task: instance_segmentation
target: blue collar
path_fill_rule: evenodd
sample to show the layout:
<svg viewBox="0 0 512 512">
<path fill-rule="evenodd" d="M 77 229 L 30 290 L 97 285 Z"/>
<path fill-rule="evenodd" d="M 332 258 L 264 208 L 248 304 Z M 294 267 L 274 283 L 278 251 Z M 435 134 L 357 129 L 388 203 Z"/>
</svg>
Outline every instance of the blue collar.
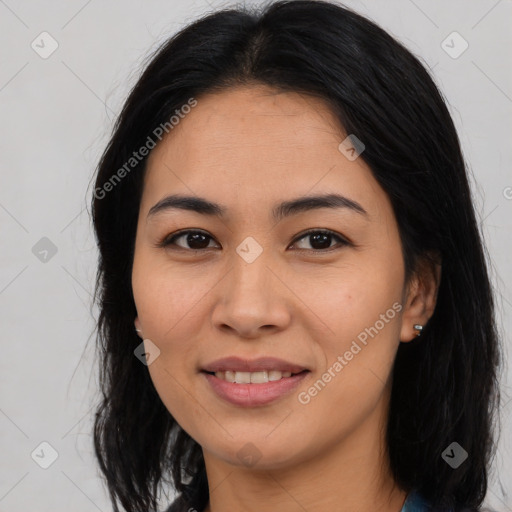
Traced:
<svg viewBox="0 0 512 512">
<path fill-rule="evenodd" d="M 400 512 L 427 512 L 429 509 L 427 501 L 416 491 L 412 491 L 407 497 L 403 507 Z"/>
</svg>

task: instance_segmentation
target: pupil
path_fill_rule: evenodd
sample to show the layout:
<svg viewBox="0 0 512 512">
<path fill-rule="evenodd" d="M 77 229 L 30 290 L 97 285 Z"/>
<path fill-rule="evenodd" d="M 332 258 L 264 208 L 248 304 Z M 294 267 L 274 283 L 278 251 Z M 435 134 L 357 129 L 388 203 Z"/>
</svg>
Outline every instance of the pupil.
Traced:
<svg viewBox="0 0 512 512">
<path fill-rule="evenodd" d="M 187 242 L 191 248 L 195 249 L 199 249 L 204 248 L 208 246 L 208 243 L 207 236 L 201 233 L 192 233 L 194 234 L 189 234 L 187 237 Z M 199 242 L 199 247 L 194 247 L 194 242 Z M 201 244 L 201 239 L 202 237 L 203 244 Z"/>
<path fill-rule="evenodd" d="M 317 233 L 319 234 L 310 235 L 311 242 L 310 240 L 310 242 L 312 247 L 317 249 L 320 248 L 329 248 L 330 244 L 329 238 L 330 240 L 331 235 L 323 233 Z M 315 246 L 319 241 L 320 243 L 320 247 L 315 247 Z"/>
<path fill-rule="evenodd" d="M 191 248 L 196 249 L 200 249 L 208 247 L 208 237 L 201 233 L 192 233 L 187 236 L 187 242 Z M 310 235 L 310 242 L 312 247 L 316 249 L 329 248 L 330 246 L 330 239 L 331 235 L 322 233 L 318 233 L 316 234 Z"/>
</svg>

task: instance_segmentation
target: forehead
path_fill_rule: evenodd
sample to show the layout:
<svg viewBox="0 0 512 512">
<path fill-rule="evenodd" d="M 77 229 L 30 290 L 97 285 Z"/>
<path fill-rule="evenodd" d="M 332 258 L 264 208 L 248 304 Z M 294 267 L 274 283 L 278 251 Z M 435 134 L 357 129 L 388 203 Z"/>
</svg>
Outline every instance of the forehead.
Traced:
<svg viewBox="0 0 512 512">
<path fill-rule="evenodd" d="M 359 201 L 372 202 L 377 208 L 379 200 L 385 201 L 384 193 L 375 180 L 370 170 L 361 158 L 351 161 L 339 149 L 339 145 L 346 137 L 342 127 L 325 102 L 318 98 L 293 92 L 279 92 L 263 86 L 237 88 L 197 97 L 197 104 L 152 151 L 147 161 L 143 199 L 150 197 L 153 204 L 168 192 L 193 193 L 222 202 L 250 203 L 255 206 L 276 202 L 280 199 L 315 192 L 340 192 L 357 196 Z"/>
<path fill-rule="evenodd" d="M 292 92 L 281 93 L 266 87 L 254 86 L 227 90 L 220 93 L 206 95 L 198 98 L 197 105 L 183 118 L 151 153 L 148 164 L 150 170 L 154 160 L 163 157 L 169 152 L 181 161 L 185 158 L 191 165 L 200 164 L 201 168 L 221 169 L 232 163 L 245 160 L 256 153 L 266 162 L 289 165 L 300 162 L 305 155 L 319 158 L 327 151 L 336 150 L 342 135 L 341 128 L 327 106 L 319 99 Z"/>
</svg>

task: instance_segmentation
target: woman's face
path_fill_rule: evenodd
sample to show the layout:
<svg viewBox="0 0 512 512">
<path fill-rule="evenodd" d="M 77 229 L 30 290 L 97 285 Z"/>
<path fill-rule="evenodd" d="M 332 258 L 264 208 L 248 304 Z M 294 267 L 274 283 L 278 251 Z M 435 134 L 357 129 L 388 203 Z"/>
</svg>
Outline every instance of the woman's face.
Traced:
<svg viewBox="0 0 512 512">
<path fill-rule="evenodd" d="M 158 394 L 173 417 L 203 448 L 205 455 L 238 465 L 257 463 L 259 467 L 276 468 L 294 464 L 342 445 L 343 441 L 363 430 L 376 432 L 388 407 L 390 373 L 399 342 L 414 339 L 413 324 L 423 322 L 407 293 L 399 234 L 389 199 L 361 158 L 354 151 L 338 149 L 345 137 L 332 114 L 320 100 L 294 93 L 279 93 L 263 87 L 244 87 L 198 98 L 198 102 L 149 155 L 138 222 L 132 280 L 138 317 L 136 323 L 154 360 L 147 366 Z M 172 195 L 191 196 L 219 205 L 223 214 L 206 207 L 194 210 L 190 201 L 178 207 L 159 202 Z M 280 204 L 325 195 L 342 195 L 329 207 L 317 200 L 279 208 Z M 225 364 L 228 374 L 213 376 L 203 371 L 222 358 L 239 357 Z M 287 377 L 274 371 L 288 369 L 300 375 Z M 261 357 L 282 360 L 254 362 Z M 269 377 L 281 380 L 258 383 Z M 166 238 L 169 245 L 158 246 Z"/>
</svg>

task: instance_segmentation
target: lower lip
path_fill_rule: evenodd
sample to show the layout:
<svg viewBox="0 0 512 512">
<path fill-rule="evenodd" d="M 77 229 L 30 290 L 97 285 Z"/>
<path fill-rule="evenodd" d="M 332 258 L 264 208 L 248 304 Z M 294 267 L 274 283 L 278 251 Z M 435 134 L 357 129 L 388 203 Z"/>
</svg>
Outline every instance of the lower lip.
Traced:
<svg viewBox="0 0 512 512">
<path fill-rule="evenodd" d="M 214 391 L 219 397 L 234 405 L 245 407 L 250 407 L 264 405 L 272 402 L 290 393 L 310 372 L 304 371 L 298 374 L 283 378 L 277 381 L 271 381 L 267 383 L 247 384 L 237 384 L 226 381 L 206 372 L 200 372 L 204 375 Z"/>
</svg>

